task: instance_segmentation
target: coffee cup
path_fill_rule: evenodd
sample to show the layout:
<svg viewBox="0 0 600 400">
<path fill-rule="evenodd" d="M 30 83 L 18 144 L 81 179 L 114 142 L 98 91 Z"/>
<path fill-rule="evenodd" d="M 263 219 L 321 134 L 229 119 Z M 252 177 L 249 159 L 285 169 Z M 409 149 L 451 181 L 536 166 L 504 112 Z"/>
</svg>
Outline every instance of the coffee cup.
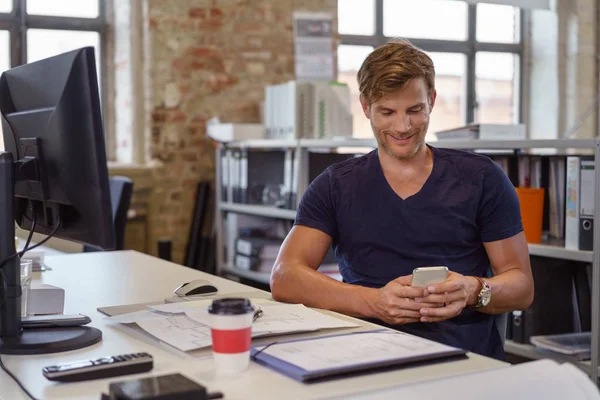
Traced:
<svg viewBox="0 0 600 400">
<path fill-rule="evenodd" d="M 211 331 L 212 347 L 216 370 L 218 374 L 225 374 L 238 373 L 247 369 L 249 364 L 250 356 L 251 339 L 254 308 L 248 299 L 240 298 L 223 298 L 213 300 L 212 304 L 208 307 L 208 311 Z"/>
</svg>

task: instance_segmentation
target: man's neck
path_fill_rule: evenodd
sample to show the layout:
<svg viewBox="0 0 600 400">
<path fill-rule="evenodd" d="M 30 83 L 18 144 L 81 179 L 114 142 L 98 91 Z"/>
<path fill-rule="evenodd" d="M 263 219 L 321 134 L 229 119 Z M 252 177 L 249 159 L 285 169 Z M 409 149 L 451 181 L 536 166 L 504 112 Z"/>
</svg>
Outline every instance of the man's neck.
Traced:
<svg viewBox="0 0 600 400">
<path fill-rule="evenodd" d="M 379 148 L 378 153 L 381 166 L 383 170 L 386 174 L 389 173 L 396 175 L 411 175 L 422 172 L 426 170 L 430 173 L 433 162 L 431 152 L 431 151 L 426 144 L 422 144 L 415 155 L 409 159 L 401 160 L 394 157 L 387 153 L 386 149 Z"/>
</svg>

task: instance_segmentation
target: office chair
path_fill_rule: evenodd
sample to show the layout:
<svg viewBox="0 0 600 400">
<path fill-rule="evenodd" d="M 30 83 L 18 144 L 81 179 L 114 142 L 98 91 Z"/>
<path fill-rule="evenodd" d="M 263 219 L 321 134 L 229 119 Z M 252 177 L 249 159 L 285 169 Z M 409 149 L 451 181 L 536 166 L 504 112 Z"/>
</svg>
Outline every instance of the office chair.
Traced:
<svg viewBox="0 0 600 400">
<path fill-rule="evenodd" d="M 133 190 L 133 183 L 130 178 L 121 176 L 115 176 L 109 178 L 109 184 L 112 210 L 116 241 L 116 246 L 115 250 L 124 250 L 125 233 L 127 221 L 127 215 L 130 207 Z M 90 252 L 101 251 L 100 249 L 87 245 L 83 247 L 83 252 Z"/>
</svg>

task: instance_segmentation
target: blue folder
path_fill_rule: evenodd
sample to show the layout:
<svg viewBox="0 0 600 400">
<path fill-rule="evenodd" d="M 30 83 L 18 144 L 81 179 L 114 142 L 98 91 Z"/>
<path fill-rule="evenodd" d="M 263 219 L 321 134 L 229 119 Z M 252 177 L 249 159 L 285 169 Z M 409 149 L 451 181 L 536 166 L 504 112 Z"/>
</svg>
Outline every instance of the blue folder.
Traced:
<svg viewBox="0 0 600 400">
<path fill-rule="evenodd" d="M 385 332 L 387 334 L 408 335 L 401 332 L 393 331 L 386 329 L 373 330 L 331 335 L 309 338 L 274 342 L 270 344 L 259 346 L 253 346 L 251 349 L 251 359 L 258 363 L 296 380 L 302 382 L 313 382 L 328 379 L 338 378 L 352 374 L 374 372 L 372 371 L 387 369 L 394 367 L 404 366 L 431 361 L 440 361 L 455 358 L 463 358 L 467 352 L 466 350 L 447 346 L 442 350 L 426 355 L 407 356 L 364 363 L 347 364 L 338 367 L 323 369 L 307 370 L 262 351 L 264 351 L 273 346 L 286 343 L 305 341 L 316 341 L 333 337 L 339 337 L 349 335 L 359 335 L 369 333 Z"/>
</svg>

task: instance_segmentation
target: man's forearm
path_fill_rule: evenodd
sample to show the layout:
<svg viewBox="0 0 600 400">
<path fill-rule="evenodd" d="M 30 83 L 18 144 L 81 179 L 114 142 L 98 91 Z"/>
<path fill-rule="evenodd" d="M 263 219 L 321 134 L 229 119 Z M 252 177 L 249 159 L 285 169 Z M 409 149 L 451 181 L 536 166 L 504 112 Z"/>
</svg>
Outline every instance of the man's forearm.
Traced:
<svg viewBox="0 0 600 400">
<path fill-rule="evenodd" d="M 375 314 L 372 305 L 372 299 L 377 295 L 376 290 L 356 285 L 352 285 L 340 282 L 307 266 L 299 265 L 276 265 L 271 276 L 271 287 L 272 295 L 275 300 L 293 303 L 301 303 L 310 307 L 326 309 L 357 317 L 371 317 Z"/>
<path fill-rule="evenodd" d="M 533 300 L 533 282 L 519 269 L 511 269 L 491 278 L 485 278 L 485 281 L 492 287 L 492 295 L 490 303 L 485 307 L 478 309 L 481 312 L 491 314 L 499 314 L 515 310 L 523 310 L 528 308 L 531 304 Z M 477 297 L 481 288 L 481 284 L 474 284 L 471 289 L 467 303 L 468 307 L 477 304 Z M 477 281 L 474 277 L 472 281 Z"/>
</svg>

